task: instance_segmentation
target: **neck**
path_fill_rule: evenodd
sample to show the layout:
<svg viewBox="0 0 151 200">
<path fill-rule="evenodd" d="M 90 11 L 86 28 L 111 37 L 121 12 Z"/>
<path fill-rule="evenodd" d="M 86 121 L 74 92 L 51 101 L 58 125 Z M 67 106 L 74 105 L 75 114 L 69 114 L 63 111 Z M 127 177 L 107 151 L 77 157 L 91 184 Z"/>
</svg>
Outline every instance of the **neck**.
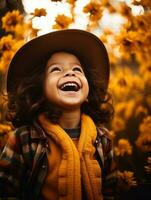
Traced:
<svg viewBox="0 0 151 200">
<path fill-rule="evenodd" d="M 81 114 L 81 111 L 79 110 L 75 110 L 71 111 L 64 111 L 60 119 L 59 123 L 61 127 L 65 129 L 69 129 L 78 128 L 79 126 Z"/>
</svg>

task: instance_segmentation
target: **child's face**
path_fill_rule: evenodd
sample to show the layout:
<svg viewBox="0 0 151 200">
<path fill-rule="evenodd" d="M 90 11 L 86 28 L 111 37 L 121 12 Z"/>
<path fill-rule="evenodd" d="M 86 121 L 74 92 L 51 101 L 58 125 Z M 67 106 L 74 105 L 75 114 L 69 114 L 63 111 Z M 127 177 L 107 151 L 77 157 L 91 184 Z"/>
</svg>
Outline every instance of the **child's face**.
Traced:
<svg viewBox="0 0 151 200">
<path fill-rule="evenodd" d="M 82 104 L 87 98 L 89 90 L 88 82 L 85 75 L 80 62 L 77 57 L 72 54 L 64 52 L 57 52 L 52 55 L 48 60 L 46 66 L 45 78 L 44 85 L 44 89 L 46 97 L 51 103 L 60 107 L 63 109 L 80 109 L 80 108 Z"/>
</svg>

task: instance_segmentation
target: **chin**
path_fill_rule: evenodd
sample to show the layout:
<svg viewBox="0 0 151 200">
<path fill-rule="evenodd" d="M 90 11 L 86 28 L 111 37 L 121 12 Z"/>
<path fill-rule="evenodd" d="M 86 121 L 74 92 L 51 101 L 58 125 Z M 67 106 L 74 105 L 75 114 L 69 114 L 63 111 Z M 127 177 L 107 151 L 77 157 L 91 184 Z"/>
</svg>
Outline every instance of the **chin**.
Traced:
<svg viewBox="0 0 151 200">
<path fill-rule="evenodd" d="M 82 104 L 81 102 L 80 104 L 78 103 L 68 102 L 67 104 L 67 102 L 63 104 L 60 106 L 64 109 L 80 109 Z"/>
</svg>

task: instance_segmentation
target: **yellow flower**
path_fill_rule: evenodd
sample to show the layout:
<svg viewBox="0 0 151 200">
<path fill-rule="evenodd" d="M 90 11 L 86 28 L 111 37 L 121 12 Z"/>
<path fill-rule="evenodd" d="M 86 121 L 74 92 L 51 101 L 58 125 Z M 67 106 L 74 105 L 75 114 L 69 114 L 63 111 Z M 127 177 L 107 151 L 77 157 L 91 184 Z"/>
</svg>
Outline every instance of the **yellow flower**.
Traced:
<svg viewBox="0 0 151 200">
<path fill-rule="evenodd" d="M 47 14 L 46 9 L 42 8 L 38 9 L 39 8 L 35 8 L 34 13 L 30 13 L 35 17 L 39 17 L 48 15 Z"/>
<path fill-rule="evenodd" d="M 139 70 L 140 74 L 143 74 L 144 76 L 144 73 L 151 73 L 151 62 L 149 59 L 148 61 L 141 65 Z"/>
<path fill-rule="evenodd" d="M 112 121 L 111 125 L 114 132 L 118 132 L 122 130 L 124 130 L 125 126 L 125 122 L 121 117 L 115 116 Z"/>
<path fill-rule="evenodd" d="M 102 7 L 100 3 L 94 2 L 90 2 L 90 3 L 86 5 L 83 9 L 83 12 L 88 13 L 90 17 L 91 22 L 92 21 L 96 21 L 99 20 L 102 16 Z"/>
<path fill-rule="evenodd" d="M 143 115 L 147 115 L 148 113 L 148 111 L 144 106 L 141 105 L 137 106 L 137 107 L 135 111 L 135 117 L 137 117 L 141 115 L 142 116 Z"/>
<path fill-rule="evenodd" d="M 137 140 L 136 139 L 136 144 L 139 149 L 145 152 L 150 152 L 151 150 L 151 133 L 148 133 L 144 134 L 140 134 Z"/>
<path fill-rule="evenodd" d="M 108 28 L 105 28 L 103 32 L 100 36 L 101 42 L 102 40 L 104 44 L 105 43 L 107 45 L 108 45 L 108 41 L 109 39 L 113 34 L 112 30 Z"/>
<path fill-rule="evenodd" d="M 150 73 L 145 73 L 144 76 L 144 80 L 147 86 L 151 87 L 151 73 L 149 72 Z"/>
<path fill-rule="evenodd" d="M 8 34 L 10 35 L 4 36 L 0 39 L 0 53 L 1 55 L 4 51 L 8 51 L 11 50 L 13 45 L 14 45 L 14 41 L 12 35 Z"/>
<path fill-rule="evenodd" d="M 142 98 L 142 93 L 144 90 L 144 81 L 140 75 L 136 74 L 130 69 L 127 67 L 121 68 L 119 65 L 112 73 L 110 79 L 110 83 L 109 87 L 112 93 L 117 101 L 126 101 L 133 98 L 133 101 L 131 102 L 135 101 L 135 103 L 136 103 L 140 102 L 143 97 Z M 134 104 L 133 103 L 129 103 L 132 104 Z"/>
<path fill-rule="evenodd" d="M 135 55 L 139 62 L 143 63 L 145 59 L 146 61 L 149 60 L 150 60 L 151 49 L 149 43 L 150 45 L 151 32 L 147 30 L 149 29 L 147 28 L 151 26 L 150 18 L 151 16 L 151 12 L 146 12 L 142 15 L 134 16 L 129 19 L 124 25 L 119 34 L 116 36 L 115 37 L 116 43 L 117 41 L 119 46 L 120 45 L 121 54 L 122 54 L 124 58 L 125 53 L 127 56 L 129 55 L 128 59 L 132 57 L 129 57 L 133 54 Z"/>
<path fill-rule="evenodd" d="M 133 100 L 129 100 L 127 103 L 127 108 L 125 110 L 125 119 L 129 119 L 132 115 L 135 107 L 136 106 L 136 102 Z"/>
<path fill-rule="evenodd" d="M 146 85 L 150 87 L 151 85 L 151 62 L 149 59 L 148 61 L 143 63 L 140 68 L 140 74 L 143 74 L 143 78 L 146 84 Z"/>
<path fill-rule="evenodd" d="M 7 71 L 8 67 L 9 64 L 15 52 L 25 43 L 24 39 L 20 40 L 22 39 L 15 38 L 15 40 L 12 35 L 8 34 L 10 35 L 4 36 L 0 39 L 0 72 L 3 74 Z M 17 26 L 16 24 L 16 26 L 15 29 Z"/>
<path fill-rule="evenodd" d="M 1 54 L 0 61 L 0 71 L 4 74 L 7 70 L 9 64 L 14 54 L 25 42 L 24 40 L 17 40 L 13 39 L 12 35 L 9 35 L 2 37 L 0 41 L 0 56 Z"/>
<path fill-rule="evenodd" d="M 110 135 L 112 139 L 114 139 L 116 135 L 114 131 L 112 130 L 110 130 Z"/>
<path fill-rule="evenodd" d="M 21 14 L 20 13 L 18 10 L 14 10 L 11 12 L 7 12 L 7 13 L 2 19 L 2 28 L 4 28 L 6 32 L 7 31 L 12 31 L 10 32 L 14 31 L 15 28 L 17 24 L 22 24 L 23 22 L 23 15 Z"/>
<path fill-rule="evenodd" d="M 134 0 L 131 2 L 135 5 L 142 5 L 142 6 L 151 8 L 151 1 L 149 0 Z"/>
<path fill-rule="evenodd" d="M 74 4 L 77 0 L 68 0 L 66 1 L 70 4 Z"/>
<path fill-rule="evenodd" d="M 53 29 L 64 29 L 68 28 L 69 25 L 73 22 L 71 18 L 66 16 L 63 14 L 60 15 L 60 14 L 56 17 L 55 22 L 57 23 L 53 25 Z"/>
<path fill-rule="evenodd" d="M 149 134 L 150 133 L 151 135 L 151 116 L 150 115 L 144 118 L 142 123 L 140 125 L 139 129 L 141 133 L 142 134 L 146 133 Z"/>
<path fill-rule="evenodd" d="M 117 115 L 121 115 L 125 112 L 126 106 L 127 105 L 125 101 L 124 102 L 120 102 L 115 105 L 115 111 Z"/>
<path fill-rule="evenodd" d="M 12 51 L 7 51 L 3 53 L 3 55 L 0 60 L 0 73 L 1 71 L 4 75 L 7 70 L 10 62 L 14 54 L 14 52 Z"/>
<path fill-rule="evenodd" d="M 32 28 L 31 30 L 30 37 L 31 39 L 37 37 L 38 33 L 38 31 L 41 29 Z"/>
<path fill-rule="evenodd" d="M 118 76 L 114 76 L 115 74 L 113 75 L 112 73 L 111 78 L 110 85 L 110 89 L 112 93 L 117 100 L 119 100 L 123 99 L 123 101 L 126 100 L 127 97 L 129 93 L 130 89 L 131 88 L 127 85 L 130 83 L 127 83 L 127 81 L 122 74 Z M 114 78 L 112 77 L 116 77 L 116 79 Z"/>
<path fill-rule="evenodd" d="M 143 77 L 138 74 L 132 74 L 133 77 L 132 84 L 133 89 L 139 91 L 144 91 L 145 84 L 143 79 L 141 78 Z"/>
<path fill-rule="evenodd" d="M 141 0 L 141 5 L 145 6 L 143 7 L 147 7 L 151 8 L 151 1 L 149 0 Z"/>
<path fill-rule="evenodd" d="M 118 102 L 115 106 L 115 111 L 118 116 L 120 116 L 125 119 L 128 120 L 132 115 L 136 105 L 136 102 L 133 100 L 128 100 L 130 101 L 126 101 Z"/>
<path fill-rule="evenodd" d="M 122 57 L 128 60 L 133 52 L 135 52 L 136 47 L 136 43 L 133 36 L 132 37 L 132 32 L 131 34 L 126 32 L 128 31 L 124 29 L 122 29 L 119 35 L 115 36 L 115 40 L 117 45 L 119 46 L 119 50 Z M 135 37 L 136 39 L 136 36 Z"/>
<path fill-rule="evenodd" d="M 110 88 L 112 92 L 115 96 L 117 99 L 121 99 L 121 97 L 123 101 L 124 99 L 123 100 L 124 96 L 126 98 L 130 91 L 132 83 L 132 77 L 131 73 L 132 74 L 131 70 L 127 68 L 128 69 L 122 69 L 119 67 L 118 69 L 114 71 L 111 75 L 110 82 Z M 116 76 L 116 80 L 115 78 Z"/>
<path fill-rule="evenodd" d="M 115 149 L 115 154 L 118 156 L 124 156 L 122 155 L 127 154 L 131 155 L 132 153 L 132 147 L 127 139 L 119 139 L 117 147 L 115 147 L 114 151 Z"/>
<path fill-rule="evenodd" d="M 16 42 L 13 47 L 14 54 L 22 45 L 23 47 L 23 45 L 25 42 L 25 40 L 20 40 L 16 41 Z"/>
<path fill-rule="evenodd" d="M 37 34 L 40 29 L 36 28 L 33 28 L 32 23 L 33 22 L 29 22 L 29 23 L 24 24 L 24 26 L 22 26 L 24 30 L 24 35 L 22 31 L 21 33 L 21 27 L 16 27 L 16 32 L 15 30 L 16 34 L 16 37 L 20 39 L 22 39 L 22 37 L 23 35 L 23 38 L 27 38 L 32 39 L 36 37 L 37 37 L 38 34 Z M 21 37 L 19 37 L 20 35 Z"/>
<path fill-rule="evenodd" d="M 137 184 L 137 183 L 134 176 L 134 172 L 128 171 L 124 171 L 122 172 L 118 171 L 118 178 L 120 183 L 121 181 L 120 185 L 124 184 L 126 189 L 130 188 L 130 187 L 138 185 Z"/>
<path fill-rule="evenodd" d="M 131 18 L 132 14 L 131 9 L 125 2 L 120 2 L 119 10 L 118 8 L 117 8 L 122 15 L 128 17 L 126 18 Z"/>
<path fill-rule="evenodd" d="M 145 152 L 147 152 L 151 151 L 151 116 L 146 116 L 148 117 L 145 117 L 143 121 L 140 125 L 139 127 L 140 133 L 136 141 L 136 144 L 139 149 Z"/>
<path fill-rule="evenodd" d="M 148 105 L 150 109 L 151 107 L 151 95 L 148 95 L 146 98 L 147 105 Z"/>
<path fill-rule="evenodd" d="M 100 38 L 103 43 L 107 43 L 107 35 L 104 34 L 100 36 Z"/>
<path fill-rule="evenodd" d="M 111 13 L 112 14 L 116 12 L 116 10 L 112 4 L 108 2 L 110 1 L 107 0 L 107 5 L 106 3 L 105 8 L 107 8 L 110 14 Z"/>
<path fill-rule="evenodd" d="M 32 30 L 32 28 L 30 24 L 26 23 L 22 24 L 17 24 L 14 29 L 15 39 L 18 40 L 24 40 L 24 38 L 28 38 L 29 37 Z"/>
</svg>

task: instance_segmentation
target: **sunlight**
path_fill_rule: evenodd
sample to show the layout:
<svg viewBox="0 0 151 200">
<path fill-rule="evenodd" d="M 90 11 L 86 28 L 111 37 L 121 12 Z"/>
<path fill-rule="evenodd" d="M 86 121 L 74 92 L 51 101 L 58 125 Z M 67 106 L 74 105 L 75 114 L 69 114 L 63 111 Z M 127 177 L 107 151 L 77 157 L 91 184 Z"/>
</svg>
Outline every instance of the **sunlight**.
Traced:
<svg viewBox="0 0 151 200">
<path fill-rule="evenodd" d="M 27 14 L 27 20 L 30 16 L 31 18 L 31 13 L 33 13 L 36 7 L 37 8 L 42 8 L 46 9 L 47 15 L 44 17 L 34 17 L 32 20 L 32 24 L 33 28 L 41 29 L 40 30 L 37 35 L 41 35 L 55 30 L 51 27 L 55 24 L 55 17 L 59 14 L 63 14 L 69 17 L 73 17 L 71 15 L 70 8 L 71 10 L 71 5 L 64 0 L 65 1 L 57 2 L 53 2 L 49 0 L 40 0 L 42 1 L 36 0 L 23 0 L 24 7 Z M 124 17 L 119 14 L 111 14 L 107 12 L 104 12 L 102 17 L 98 24 L 100 26 L 93 31 L 93 33 L 98 35 L 102 31 L 101 29 L 109 28 L 113 30 L 115 33 L 119 31 L 122 24 L 125 23 L 126 19 L 124 19 Z M 69 25 L 69 28 L 71 28 L 86 29 L 88 22 L 88 16 L 84 13 L 82 11 L 84 6 L 88 4 L 91 0 L 77 0 L 76 3 L 74 10 L 74 14 L 75 20 L 73 24 Z M 112 1 L 112 2 L 115 7 L 118 2 L 124 2 L 131 8 L 133 16 L 134 15 L 140 15 L 144 13 L 144 10 L 142 6 L 136 6 L 132 4 L 134 0 L 120 0 L 116 1 Z"/>
</svg>

